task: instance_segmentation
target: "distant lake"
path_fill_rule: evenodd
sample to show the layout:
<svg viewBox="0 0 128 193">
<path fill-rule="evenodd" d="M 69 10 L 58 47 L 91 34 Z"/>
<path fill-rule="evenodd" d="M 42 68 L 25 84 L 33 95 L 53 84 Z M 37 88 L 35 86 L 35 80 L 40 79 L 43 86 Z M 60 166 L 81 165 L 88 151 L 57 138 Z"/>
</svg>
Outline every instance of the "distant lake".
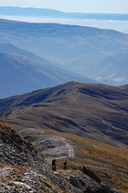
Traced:
<svg viewBox="0 0 128 193">
<path fill-rule="evenodd" d="M 16 16 L 12 16 L 0 15 L 1 20 L 2 19 L 5 19 L 19 21 L 29 22 L 40 23 L 55 23 L 66 24 L 75 25 L 86 26 L 99 28 L 104 29 L 109 29 L 116 30 L 121 32 L 126 33 L 128 34 L 128 21 L 109 20 L 94 20 L 82 19 L 60 18 L 54 18 L 38 17 L 28 17 Z"/>
</svg>

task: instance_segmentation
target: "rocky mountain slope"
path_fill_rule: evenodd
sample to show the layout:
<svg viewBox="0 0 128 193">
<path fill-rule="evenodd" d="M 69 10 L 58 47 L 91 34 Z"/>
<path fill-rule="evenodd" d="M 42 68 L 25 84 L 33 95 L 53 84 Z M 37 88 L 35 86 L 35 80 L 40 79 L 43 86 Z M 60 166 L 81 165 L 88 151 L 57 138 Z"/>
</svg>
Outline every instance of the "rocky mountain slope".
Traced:
<svg viewBox="0 0 128 193">
<path fill-rule="evenodd" d="M 35 91 L 34 92 L 23 95 L 0 100 L 0 119 L 8 122 L 19 127 L 32 128 L 41 128 L 51 130 L 59 131 L 65 133 L 69 133 L 103 142 L 114 145 L 119 146 L 123 146 L 127 147 L 128 135 L 127 129 L 128 121 L 128 90 L 123 87 L 116 87 L 94 84 L 90 84 L 71 82 L 59 86 L 47 89 Z"/>
<path fill-rule="evenodd" d="M 0 169 L 1 183 L 0 192 L 3 193 L 8 192 L 6 193 L 19 192 L 30 193 L 39 192 L 43 193 L 50 192 L 59 193 L 63 192 L 70 193 L 74 192 L 79 193 L 85 192 L 96 193 L 118 193 L 113 190 L 108 186 L 103 183 L 95 174 L 84 167 L 82 170 L 66 170 L 68 171 L 59 170 L 56 172 L 52 172 L 48 164 L 43 156 L 38 153 L 31 143 L 23 139 L 19 133 L 14 129 L 6 125 L 7 124 L 0 123 Z"/>
</svg>

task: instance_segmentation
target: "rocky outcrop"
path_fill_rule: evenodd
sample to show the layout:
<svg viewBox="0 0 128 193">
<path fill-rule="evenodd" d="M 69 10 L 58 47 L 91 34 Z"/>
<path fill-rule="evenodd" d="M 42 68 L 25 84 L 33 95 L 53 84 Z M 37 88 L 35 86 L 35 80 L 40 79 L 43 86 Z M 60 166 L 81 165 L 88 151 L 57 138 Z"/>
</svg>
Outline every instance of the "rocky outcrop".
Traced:
<svg viewBox="0 0 128 193">
<path fill-rule="evenodd" d="M 30 193 L 44 193 L 48 192 L 55 193 L 95 193 L 117 193 L 109 187 L 103 184 L 97 176 L 90 171 L 85 168 L 82 170 L 58 170 L 53 172 L 43 156 L 38 153 L 31 143 L 23 139 L 19 133 L 14 129 L 10 127 L 5 124 L 0 124 L 0 174 L 1 182 L 0 193 L 15 193 L 19 192 Z"/>
<path fill-rule="evenodd" d="M 32 144 L 28 141 L 24 140 L 20 134 L 14 129 L 10 127 L 5 124 L 0 124 L 0 154 L 1 160 L 0 160 L 2 163 L 6 163 L 24 166 L 26 165 L 27 166 L 40 165 L 40 163 L 44 165 L 45 167 L 45 160 L 43 156 L 39 155 L 37 151 Z"/>
</svg>

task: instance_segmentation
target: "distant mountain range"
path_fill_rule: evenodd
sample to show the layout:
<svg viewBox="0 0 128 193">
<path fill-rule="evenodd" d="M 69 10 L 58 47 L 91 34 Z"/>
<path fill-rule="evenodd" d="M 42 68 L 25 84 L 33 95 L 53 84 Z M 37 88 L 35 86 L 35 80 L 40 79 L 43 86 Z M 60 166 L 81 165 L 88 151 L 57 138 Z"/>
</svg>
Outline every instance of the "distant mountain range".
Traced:
<svg viewBox="0 0 128 193">
<path fill-rule="evenodd" d="M 11 55 L 16 55 L 24 57 L 31 60 L 35 62 L 42 63 L 43 66 L 43 64 L 47 65 L 51 66 L 51 65 L 50 61 L 49 61 L 38 56 L 33 53 L 30 52 L 25 50 L 13 45 L 14 44 L 6 43 L 0 43 L 0 53 Z"/>
<path fill-rule="evenodd" d="M 0 69 L 1 67 L 0 74 L 0 82 L 2 83 L 0 86 L 0 88 L 2 91 L 0 95 L 0 97 L 5 97 L 10 96 L 14 94 L 18 94 L 28 92 L 26 91 L 31 91 L 35 89 L 39 89 L 41 87 L 45 87 L 49 85 L 56 85 L 55 75 L 51 75 L 54 76 L 55 76 L 53 80 L 51 76 L 50 78 L 50 71 L 46 71 L 48 70 L 44 68 L 43 67 L 33 63 L 33 62 L 27 59 L 21 57 L 8 55 L 4 54 L 0 54 L 0 60 L 1 64 Z"/>
<path fill-rule="evenodd" d="M 49 9 L 29 8 L 10 7 L 9 7 L 0 7 L 0 15 L 4 15 L 27 16 L 45 17 L 59 17 L 64 18 L 85 19 L 106 20 L 128 20 L 128 14 L 108 14 L 102 13 L 104 14 L 92 13 L 73 13 L 63 12 L 55 10 Z"/>
<path fill-rule="evenodd" d="M 0 20 L 0 37 L 1 35 L 0 44 L 0 52 L 6 54 L 17 54 L 26 57 L 34 62 L 38 62 L 44 64 L 43 67 L 49 66 L 49 65 L 53 67 L 52 70 L 59 70 L 59 77 L 61 75 L 60 71 L 64 73 L 68 71 L 68 75 L 73 76 L 78 78 L 73 80 L 81 81 L 85 81 L 89 79 L 102 83 L 116 85 L 122 85 L 128 83 L 128 62 L 128 35 L 111 30 L 106 30 L 94 28 L 77 26 L 54 24 L 41 24 L 18 22 L 4 20 Z M 20 50 L 15 51 L 14 45 L 20 48 Z M 9 45 L 4 48 L 4 44 Z M 70 78 L 63 80 L 69 81 Z"/>
<path fill-rule="evenodd" d="M 128 91 L 127 87 L 117 87 L 94 84 L 90 84 L 71 82 L 56 87 L 39 90 L 23 95 L 12 97 L 6 99 L 0 100 L 0 120 L 16 125 L 17 128 L 43 128 L 43 129 L 78 135 L 83 137 L 92 139 L 113 145 L 122 146 L 128 146 L 128 134 L 127 130 L 128 120 Z"/>
<path fill-rule="evenodd" d="M 12 45 L 5 45 L 0 44 L 0 52 L 2 52 L 6 51 L 8 54 L 2 54 L 0 53 L 0 82 L 1 82 L 0 87 L 1 92 L 0 94 L 0 98 L 4 98 L 10 96 L 24 93 L 30 91 L 35 90 L 40 88 L 44 88 L 53 86 L 69 81 L 77 79 L 77 75 L 71 75 L 71 73 L 66 73 L 66 72 L 56 68 L 52 67 L 49 62 L 38 57 L 29 52 L 25 52 L 25 50 L 20 49 Z M 83 81 L 92 81 L 88 79 L 87 79 L 83 79 Z M 36 61 L 40 60 L 40 63 L 36 62 Z M 4 49 L 2 50 L 1 48 L 5 48 L 6 47 L 4 51 Z M 31 57 L 31 60 L 27 59 Z M 9 55 L 11 53 L 14 53 L 11 55 Z M 17 55 L 17 53 L 19 54 L 21 55 Z M 82 77 L 81 80 L 82 82 Z"/>
</svg>

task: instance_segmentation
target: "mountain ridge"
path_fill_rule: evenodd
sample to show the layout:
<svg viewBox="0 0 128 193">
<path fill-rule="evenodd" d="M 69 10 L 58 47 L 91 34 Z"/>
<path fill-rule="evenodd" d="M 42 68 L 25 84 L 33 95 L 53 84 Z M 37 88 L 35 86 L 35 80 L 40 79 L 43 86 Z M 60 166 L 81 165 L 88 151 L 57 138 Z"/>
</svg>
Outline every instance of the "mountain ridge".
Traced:
<svg viewBox="0 0 128 193">
<path fill-rule="evenodd" d="M 0 100 L 0 114 L 1 120 L 6 121 L 12 124 L 27 127 L 31 119 L 31 126 L 36 128 L 39 127 L 43 127 L 44 129 L 53 130 L 57 131 L 70 133 L 92 139 L 104 142 L 110 144 L 119 146 L 123 146 L 127 147 L 127 128 L 128 120 L 127 116 L 128 112 L 128 108 L 127 104 L 128 98 L 128 90 L 124 88 L 102 85 L 90 84 L 71 82 L 53 88 L 35 91 L 31 93 L 24 95 L 13 97 L 6 99 Z"/>
<path fill-rule="evenodd" d="M 25 57 L 36 62 L 38 62 L 42 63 L 42 62 L 46 64 L 47 65 L 52 65 L 49 63 L 51 62 L 47 60 L 38 56 L 31 52 L 25 50 L 14 45 L 10 43 L 0 43 L 0 53 L 3 54 L 14 55 L 18 55 L 24 57 Z"/>
<path fill-rule="evenodd" d="M 65 12 L 52 9 L 48 9 L 34 8 L 30 7 L 26 8 L 20 7 L 3 7 L 5 6 L 1 7 L 0 8 L 1 15 L 16 15 L 35 16 L 44 16 L 61 17 L 72 18 L 87 19 L 110 20 L 128 20 L 128 14 L 117 14 L 119 13 L 114 14 L 100 13 L 102 14 L 96 13 L 89 13 Z"/>
</svg>

